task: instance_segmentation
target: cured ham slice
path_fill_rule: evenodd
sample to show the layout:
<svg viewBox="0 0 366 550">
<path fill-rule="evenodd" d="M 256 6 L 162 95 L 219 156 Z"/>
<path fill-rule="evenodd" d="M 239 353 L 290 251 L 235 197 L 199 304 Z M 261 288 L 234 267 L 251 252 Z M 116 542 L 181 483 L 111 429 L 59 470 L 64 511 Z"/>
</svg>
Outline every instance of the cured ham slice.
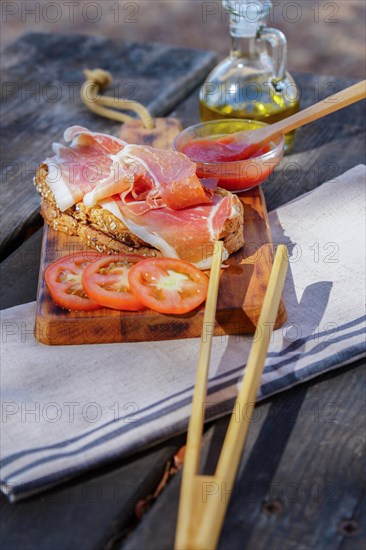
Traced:
<svg viewBox="0 0 366 550">
<path fill-rule="evenodd" d="M 91 136 L 95 142 L 105 149 L 106 153 L 115 155 L 120 152 L 123 147 L 127 145 L 127 143 L 120 139 L 116 137 L 107 134 L 101 133 L 97 133 L 90 131 L 84 127 L 78 126 L 74 126 L 67 129 L 64 133 L 64 140 L 67 142 L 72 142 L 71 147 L 77 144 L 82 144 L 85 136 Z"/>
<path fill-rule="evenodd" d="M 178 210 L 201 204 L 208 204 L 211 202 L 204 189 L 199 179 L 196 175 L 196 164 L 189 159 L 186 155 L 178 152 L 161 150 L 146 146 L 134 145 L 127 145 L 122 156 L 127 156 L 143 166 L 153 179 L 155 183 L 155 192 L 157 197 L 161 199 L 163 204 L 174 210 Z"/>
<path fill-rule="evenodd" d="M 192 207 L 177 211 L 164 207 L 141 212 L 143 208 L 143 202 L 124 203 L 119 196 L 115 196 L 111 199 L 102 202 L 101 205 L 121 220 L 131 232 L 150 245 L 162 252 L 163 256 L 183 259 L 202 269 L 210 268 L 214 251 L 214 242 L 219 238 L 223 231 L 226 223 L 231 217 L 238 213 L 238 200 L 236 196 L 230 195 L 222 196 L 217 193 L 209 204 Z M 228 252 L 224 250 L 223 260 L 228 258 Z"/>
<path fill-rule="evenodd" d="M 115 137 L 92 132 L 77 125 L 66 130 L 64 136 L 65 142 L 72 141 L 69 147 L 56 143 L 52 145 L 55 155 L 51 158 L 46 159 L 45 164 L 49 167 L 46 181 L 53 193 L 59 210 L 64 211 L 83 199 L 84 195 L 96 187 L 99 182 L 109 177 L 113 163 L 113 157 L 125 147 L 125 142 Z"/>
<path fill-rule="evenodd" d="M 97 204 L 102 200 L 110 197 L 116 194 L 130 195 L 133 200 L 144 200 L 148 199 L 150 193 L 155 195 L 155 183 L 153 179 L 142 165 L 124 156 L 123 153 L 115 156 L 113 165 L 109 176 L 98 184 L 93 190 L 85 195 L 83 201 L 88 206 L 93 206 Z M 155 206 L 150 197 L 150 206 L 147 205 L 147 209 Z"/>
<path fill-rule="evenodd" d="M 70 145 L 53 144 L 54 156 L 44 161 L 48 168 L 46 181 L 54 196 L 59 210 L 64 211 L 82 200 L 88 206 L 100 205 L 118 218 L 132 235 L 161 252 L 164 256 L 183 259 L 202 269 L 208 269 L 212 262 L 215 242 L 222 238 L 231 252 L 242 245 L 242 207 L 238 198 L 232 194 L 216 190 L 217 181 L 212 178 L 201 180 L 196 176 L 196 164 L 183 154 L 173 151 L 160 150 L 147 146 L 128 144 L 117 138 L 104 134 L 92 132 L 82 127 L 75 126 L 65 130 L 64 139 Z M 85 223 L 98 224 L 91 215 Z M 224 250 L 224 260 L 229 256 L 228 250 Z M 232 240 L 238 236 L 237 246 Z M 94 232 L 100 229 L 93 226 Z M 100 232 L 105 232 L 104 225 Z"/>
<path fill-rule="evenodd" d="M 115 194 L 123 194 L 123 201 L 130 192 L 135 200 L 145 199 L 147 209 L 159 208 L 166 206 L 174 210 L 184 209 L 192 206 L 210 203 L 212 194 L 212 181 L 208 190 L 204 187 L 196 174 L 196 164 L 191 161 L 184 154 L 173 151 L 160 150 L 148 146 L 132 145 L 127 145 L 122 152 L 114 157 L 115 163 L 113 171 L 109 178 L 100 183 L 93 191 L 84 197 L 84 203 L 89 206 L 93 206 L 99 201 Z"/>
</svg>

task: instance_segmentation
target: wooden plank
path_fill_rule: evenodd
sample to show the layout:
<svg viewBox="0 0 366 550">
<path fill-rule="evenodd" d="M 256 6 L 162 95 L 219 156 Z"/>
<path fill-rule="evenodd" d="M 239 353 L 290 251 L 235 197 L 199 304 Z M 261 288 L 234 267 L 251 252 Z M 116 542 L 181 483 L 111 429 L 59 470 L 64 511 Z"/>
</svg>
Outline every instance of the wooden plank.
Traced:
<svg viewBox="0 0 366 550">
<path fill-rule="evenodd" d="M 38 164 L 51 154 L 51 143 L 62 139 L 63 130 L 72 124 L 82 124 L 94 130 L 118 134 L 121 125 L 100 117 L 89 112 L 79 97 L 80 87 L 84 79 L 82 72 L 85 67 L 92 68 L 101 67 L 111 72 L 116 80 L 107 92 L 117 97 L 137 100 L 147 106 L 154 115 L 164 115 L 186 97 L 202 80 L 215 62 L 214 53 L 152 43 L 125 43 L 98 37 L 73 35 L 68 36 L 34 33 L 29 33 L 7 47 L 4 52 L 1 72 L 2 90 L 2 131 L 1 139 L 2 161 L 1 188 L 2 193 L 0 254 L 2 259 L 25 238 L 28 230 L 38 219 L 39 199 L 32 185 L 33 176 Z"/>
<path fill-rule="evenodd" d="M 1 547 L 5 550 L 13 550 L 17 549 L 28 550 L 72 549 L 77 548 L 90 550 L 104 548 L 115 548 L 118 542 L 136 522 L 135 509 L 136 503 L 154 492 L 164 473 L 167 462 L 171 461 L 177 449 L 182 443 L 182 438 L 175 438 L 165 445 L 130 459 L 126 459 L 115 464 L 95 471 L 87 476 L 37 497 L 14 505 L 9 503 L 3 495 L 0 496 L 1 516 Z"/>
<path fill-rule="evenodd" d="M 38 286 L 39 270 L 41 254 L 41 246 L 43 235 L 43 229 L 40 229 L 28 239 L 0 264 L 0 278 L 1 282 L 0 289 L 0 308 L 3 309 L 30 302 L 35 300 Z"/>
<path fill-rule="evenodd" d="M 209 498 L 209 490 L 221 490 L 223 498 L 231 498 L 218 549 L 243 550 L 294 550 L 357 549 L 362 547 L 361 506 L 363 493 L 362 478 L 364 459 L 363 441 L 365 405 L 363 396 L 366 368 L 364 362 L 360 362 L 339 372 L 325 375 L 275 397 L 256 407 L 239 474 L 231 496 L 227 495 L 223 487 L 210 487 L 202 498 Z M 122 545 L 123 550 L 166 550 L 173 547 L 179 495 L 180 476 L 176 476 L 144 520 Z M 212 474 L 226 428 L 227 418 L 223 418 L 203 437 L 206 454 L 204 472 Z M 354 517 L 358 528 L 349 537 L 342 532 L 343 521 Z"/>
<path fill-rule="evenodd" d="M 44 282 L 44 273 L 48 265 L 58 258 L 81 250 L 86 252 L 90 249 L 83 244 L 79 237 L 72 237 L 45 226 L 39 283 L 39 288 L 35 335 L 40 342 L 50 345 L 62 345 L 119 342 L 132 342 L 199 337 L 202 329 L 204 306 L 183 316 L 160 314 L 151 310 L 137 312 L 113 311 L 105 308 L 91 312 L 68 312 L 55 305 Z M 245 246 L 227 260 L 229 267 L 223 271 L 221 278 L 214 331 L 215 335 L 253 333 L 258 321 L 273 260 L 273 248 L 266 207 L 262 192 L 258 187 L 240 195 L 244 207 L 245 233 Z M 284 303 L 281 302 L 275 328 L 282 326 L 287 317 Z"/>
<path fill-rule="evenodd" d="M 365 520 L 366 516 L 366 491 L 364 490 L 354 510 L 353 514 L 349 512 L 342 520 L 339 525 L 339 529 L 344 536 L 344 539 L 340 550 L 364 550 L 366 535 L 366 524 Z"/>
</svg>

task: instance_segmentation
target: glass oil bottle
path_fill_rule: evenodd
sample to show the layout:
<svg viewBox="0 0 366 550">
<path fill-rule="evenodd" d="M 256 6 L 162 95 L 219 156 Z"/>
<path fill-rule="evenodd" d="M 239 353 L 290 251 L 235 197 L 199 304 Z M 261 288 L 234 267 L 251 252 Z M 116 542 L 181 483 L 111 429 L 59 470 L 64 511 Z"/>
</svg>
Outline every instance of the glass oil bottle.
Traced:
<svg viewBox="0 0 366 550">
<path fill-rule="evenodd" d="M 217 65 L 207 78 L 200 91 L 200 112 L 202 121 L 227 118 L 241 118 L 262 121 L 270 124 L 287 117 L 299 111 L 299 91 L 293 77 L 286 71 L 287 55 L 287 44 L 285 36 L 280 30 L 264 26 L 264 21 L 268 15 L 272 6 L 270 0 L 223 0 L 223 4 L 229 14 L 232 45 L 230 55 Z M 294 136 L 293 132 L 285 136 L 285 149 L 291 148 Z"/>
</svg>

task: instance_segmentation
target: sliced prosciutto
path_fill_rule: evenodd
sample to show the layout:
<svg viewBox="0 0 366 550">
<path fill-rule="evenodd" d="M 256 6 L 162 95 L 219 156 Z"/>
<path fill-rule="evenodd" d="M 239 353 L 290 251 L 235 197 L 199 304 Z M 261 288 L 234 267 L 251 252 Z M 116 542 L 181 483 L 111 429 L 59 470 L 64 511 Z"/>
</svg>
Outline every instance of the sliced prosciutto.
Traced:
<svg viewBox="0 0 366 550">
<path fill-rule="evenodd" d="M 242 215 L 241 203 L 235 195 L 216 192 L 217 181 L 213 179 L 201 180 L 196 176 L 196 164 L 183 154 L 173 151 L 160 150 L 147 146 L 128 144 L 117 138 L 103 134 L 91 132 L 85 128 L 74 126 L 65 131 L 64 137 L 66 142 L 71 142 L 69 146 L 53 144 L 55 156 L 44 161 L 48 167 L 47 182 L 53 193 L 59 208 L 64 211 L 82 200 L 89 206 L 97 204 L 108 210 L 124 223 L 130 233 L 161 252 L 163 256 L 183 259 L 202 269 L 207 269 L 211 265 L 215 242 L 224 237 L 227 222 Z M 224 249 L 224 259 L 228 258 L 228 252 Z"/>
<path fill-rule="evenodd" d="M 141 214 L 140 210 L 143 206 L 143 202 L 138 201 L 127 204 L 123 202 L 119 196 L 101 202 L 102 206 L 122 221 L 131 232 L 153 247 L 160 250 L 164 257 L 179 258 L 185 260 L 202 269 L 210 268 L 214 251 L 214 243 L 220 237 L 227 221 L 240 212 L 239 199 L 233 195 L 222 196 L 216 193 L 209 204 L 192 207 L 177 211 L 166 207 L 150 210 Z M 223 259 L 227 259 L 228 253 L 224 248 Z"/>
<path fill-rule="evenodd" d="M 115 163 L 110 177 L 103 181 L 90 193 L 84 197 L 84 203 L 89 206 L 95 205 L 99 201 L 115 194 L 122 194 L 127 201 L 129 192 L 135 200 L 145 200 L 147 208 L 160 208 L 166 206 L 174 210 L 178 210 L 202 204 L 210 204 L 213 193 L 204 187 L 196 174 L 196 164 L 183 154 L 173 151 L 156 149 L 148 146 L 134 145 L 127 145 L 119 154 L 114 157 Z"/>
<path fill-rule="evenodd" d="M 125 198 L 128 194 L 134 200 L 146 200 L 150 194 L 154 194 L 155 188 L 155 183 L 153 178 L 141 164 L 133 161 L 124 155 L 122 150 L 122 153 L 114 157 L 114 161 L 109 176 L 102 181 L 90 192 L 85 195 L 83 199 L 85 205 L 90 207 L 96 205 L 102 200 L 110 197 L 116 194 L 122 194 Z M 161 204 L 154 203 L 151 199 L 147 205 L 147 209 L 160 206 Z"/>
<path fill-rule="evenodd" d="M 53 144 L 53 150 L 55 154 L 52 158 L 46 159 L 45 164 L 49 167 L 46 181 L 53 193 L 58 207 L 63 212 L 83 199 L 84 195 L 92 190 L 102 181 L 110 176 L 113 163 L 113 157 L 119 153 L 125 147 L 126 143 L 115 137 L 99 133 L 94 133 L 82 127 L 75 126 L 65 130 L 64 137 L 66 142 L 72 142 L 68 147 L 57 143 Z"/>
<path fill-rule="evenodd" d="M 196 164 L 190 160 L 187 156 L 181 153 L 173 151 L 156 149 L 148 146 L 132 145 L 128 145 L 122 153 L 143 166 L 153 179 L 155 183 L 155 195 L 161 200 L 163 204 L 171 209 L 176 210 L 184 209 L 192 206 L 204 204 L 210 204 L 210 197 L 207 196 L 203 187 L 199 179 L 196 174 Z"/>
</svg>

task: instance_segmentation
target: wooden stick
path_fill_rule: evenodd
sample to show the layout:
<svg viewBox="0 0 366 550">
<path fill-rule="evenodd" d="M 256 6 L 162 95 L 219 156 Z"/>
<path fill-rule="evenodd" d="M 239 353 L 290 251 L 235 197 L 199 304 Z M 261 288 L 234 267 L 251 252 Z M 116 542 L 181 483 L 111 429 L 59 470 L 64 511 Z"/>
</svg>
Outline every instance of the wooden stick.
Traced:
<svg viewBox="0 0 366 550">
<path fill-rule="evenodd" d="M 337 93 L 293 115 L 273 124 L 254 130 L 239 132 L 235 135 L 237 140 L 242 139 L 245 146 L 252 144 L 258 144 L 274 138 L 279 135 L 288 133 L 296 129 L 361 100 L 366 97 L 366 81 L 364 80 Z"/>
<path fill-rule="evenodd" d="M 208 550 L 215 549 L 218 541 L 248 431 L 270 340 L 280 301 L 288 265 L 287 248 L 281 244 L 277 250 L 253 344 L 247 363 L 245 373 L 236 401 L 234 411 L 240 410 L 239 419 L 232 415 L 223 447 L 214 476 L 198 475 L 199 459 L 199 447 L 201 443 L 204 401 L 203 387 L 206 391 L 208 367 L 199 363 L 197 378 L 201 380 L 206 374 L 206 382 L 195 394 L 187 444 L 188 468 L 186 461 L 184 465 L 175 549 L 180 550 Z"/>
<path fill-rule="evenodd" d="M 213 331 L 215 320 L 218 290 L 222 258 L 223 245 L 220 241 L 215 244 L 216 248 L 211 269 L 208 292 L 205 309 L 198 365 L 192 407 L 192 412 L 188 428 L 187 441 L 184 461 L 183 478 L 180 497 L 179 519 L 176 537 L 176 548 L 187 549 L 188 540 L 194 535 L 191 531 L 192 523 L 192 511 L 195 501 L 195 494 L 194 477 L 198 474 L 201 443 L 204 422 L 205 400 L 207 393 L 207 383 L 211 352 Z"/>
</svg>

